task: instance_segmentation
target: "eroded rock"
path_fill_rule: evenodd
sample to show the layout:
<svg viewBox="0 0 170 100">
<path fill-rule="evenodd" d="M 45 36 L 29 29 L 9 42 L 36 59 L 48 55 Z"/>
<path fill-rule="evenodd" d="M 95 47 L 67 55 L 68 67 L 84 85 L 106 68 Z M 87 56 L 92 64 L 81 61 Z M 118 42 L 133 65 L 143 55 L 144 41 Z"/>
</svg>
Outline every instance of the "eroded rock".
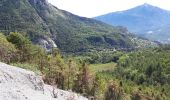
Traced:
<svg viewBox="0 0 170 100">
<path fill-rule="evenodd" d="M 44 84 L 44 83 L 41 77 L 35 74 L 34 72 L 28 71 L 27 70 L 12 66 L 5 64 L 0 62 L 0 100 L 87 100 L 87 99 L 75 93 L 61 90 L 53 87 L 49 85 Z"/>
</svg>

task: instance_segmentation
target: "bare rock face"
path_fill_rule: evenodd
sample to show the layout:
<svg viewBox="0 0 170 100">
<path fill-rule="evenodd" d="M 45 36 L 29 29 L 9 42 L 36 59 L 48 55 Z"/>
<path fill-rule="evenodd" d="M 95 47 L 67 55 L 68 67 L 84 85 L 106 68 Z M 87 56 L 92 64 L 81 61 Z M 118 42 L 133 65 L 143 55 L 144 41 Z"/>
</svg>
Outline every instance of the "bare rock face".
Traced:
<svg viewBox="0 0 170 100">
<path fill-rule="evenodd" d="M 44 37 L 43 39 L 39 39 L 38 41 L 39 45 L 46 49 L 47 50 L 49 50 L 54 47 L 55 48 L 57 48 L 57 45 L 56 44 L 52 39 L 48 37 Z"/>
<path fill-rule="evenodd" d="M 44 84 L 43 79 L 42 81 L 41 77 L 30 71 L 5 64 L 0 62 L 0 100 L 87 100 L 87 99 L 75 93 L 61 90 L 59 89 L 57 89 L 49 85 Z"/>
</svg>

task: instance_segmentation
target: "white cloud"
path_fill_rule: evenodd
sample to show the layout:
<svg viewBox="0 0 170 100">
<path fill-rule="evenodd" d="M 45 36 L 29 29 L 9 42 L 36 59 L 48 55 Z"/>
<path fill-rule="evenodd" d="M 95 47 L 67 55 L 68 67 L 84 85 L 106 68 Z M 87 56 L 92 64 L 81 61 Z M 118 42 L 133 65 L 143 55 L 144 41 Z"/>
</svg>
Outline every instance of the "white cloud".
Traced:
<svg viewBox="0 0 170 100">
<path fill-rule="evenodd" d="M 160 7 L 164 9 L 170 10 L 170 0 L 48 0 L 50 3 L 56 6 L 61 9 L 71 12 L 78 15 L 88 17 L 92 17 L 100 15 L 111 12 L 124 10 L 135 7 L 136 6 L 140 5 L 144 3 L 148 3 L 152 5 Z"/>
</svg>

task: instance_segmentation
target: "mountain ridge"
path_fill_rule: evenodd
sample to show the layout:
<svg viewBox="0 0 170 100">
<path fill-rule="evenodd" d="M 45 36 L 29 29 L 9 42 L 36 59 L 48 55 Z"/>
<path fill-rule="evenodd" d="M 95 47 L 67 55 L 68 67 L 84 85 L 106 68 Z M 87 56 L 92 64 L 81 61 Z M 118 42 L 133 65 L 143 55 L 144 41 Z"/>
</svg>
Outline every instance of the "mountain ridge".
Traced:
<svg viewBox="0 0 170 100">
<path fill-rule="evenodd" d="M 37 44 L 38 43 L 45 46 L 50 48 L 49 44 L 56 44 L 59 49 L 63 52 L 70 53 L 81 52 L 85 52 L 93 49 L 96 50 L 101 50 L 104 48 L 110 49 L 119 48 L 132 48 L 136 46 L 136 43 L 132 42 L 131 39 L 135 37 L 128 34 L 129 32 L 124 30 L 124 28 L 117 28 L 99 21 L 88 18 L 78 16 L 57 8 L 52 5 L 46 0 L 15 0 L 15 2 L 12 0 L 2 0 L 4 1 L 0 1 L 1 6 L 0 13 L 0 31 L 7 34 L 12 31 L 13 32 L 17 31 L 28 36 L 31 40 L 32 41 Z"/>
<path fill-rule="evenodd" d="M 169 42 L 166 40 L 168 40 L 167 38 L 160 40 L 158 38 L 158 36 L 161 36 L 164 32 L 163 32 L 158 33 L 157 30 L 158 29 L 162 27 L 167 27 L 170 23 L 170 19 L 169 21 L 170 15 L 170 11 L 159 8 L 160 7 L 153 6 L 149 4 L 145 4 L 138 6 L 124 11 L 120 11 L 107 14 L 99 16 L 94 18 L 95 19 L 99 20 L 111 25 L 119 25 L 127 27 L 131 32 L 135 33 L 140 36 L 142 36 L 145 38 L 164 43 L 165 42 Z M 153 31 L 157 36 L 154 37 L 154 36 L 147 34 L 149 31 Z M 166 32 L 165 37 L 170 36 Z M 159 33 L 163 33 L 161 34 Z"/>
</svg>

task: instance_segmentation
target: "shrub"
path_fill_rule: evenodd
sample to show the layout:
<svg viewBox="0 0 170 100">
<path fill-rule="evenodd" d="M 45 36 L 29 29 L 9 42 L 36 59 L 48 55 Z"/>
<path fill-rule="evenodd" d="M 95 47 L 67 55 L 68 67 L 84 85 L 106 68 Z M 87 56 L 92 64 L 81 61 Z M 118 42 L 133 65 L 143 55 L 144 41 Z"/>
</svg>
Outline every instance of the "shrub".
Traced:
<svg viewBox="0 0 170 100">
<path fill-rule="evenodd" d="M 17 51 L 15 47 L 12 43 L 8 42 L 5 36 L 1 33 L 0 34 L 0 61 L 7 63 L 9 63 L 16 59 L 15 56 L 16 58 L 16 51 Z"/>
</svg>

